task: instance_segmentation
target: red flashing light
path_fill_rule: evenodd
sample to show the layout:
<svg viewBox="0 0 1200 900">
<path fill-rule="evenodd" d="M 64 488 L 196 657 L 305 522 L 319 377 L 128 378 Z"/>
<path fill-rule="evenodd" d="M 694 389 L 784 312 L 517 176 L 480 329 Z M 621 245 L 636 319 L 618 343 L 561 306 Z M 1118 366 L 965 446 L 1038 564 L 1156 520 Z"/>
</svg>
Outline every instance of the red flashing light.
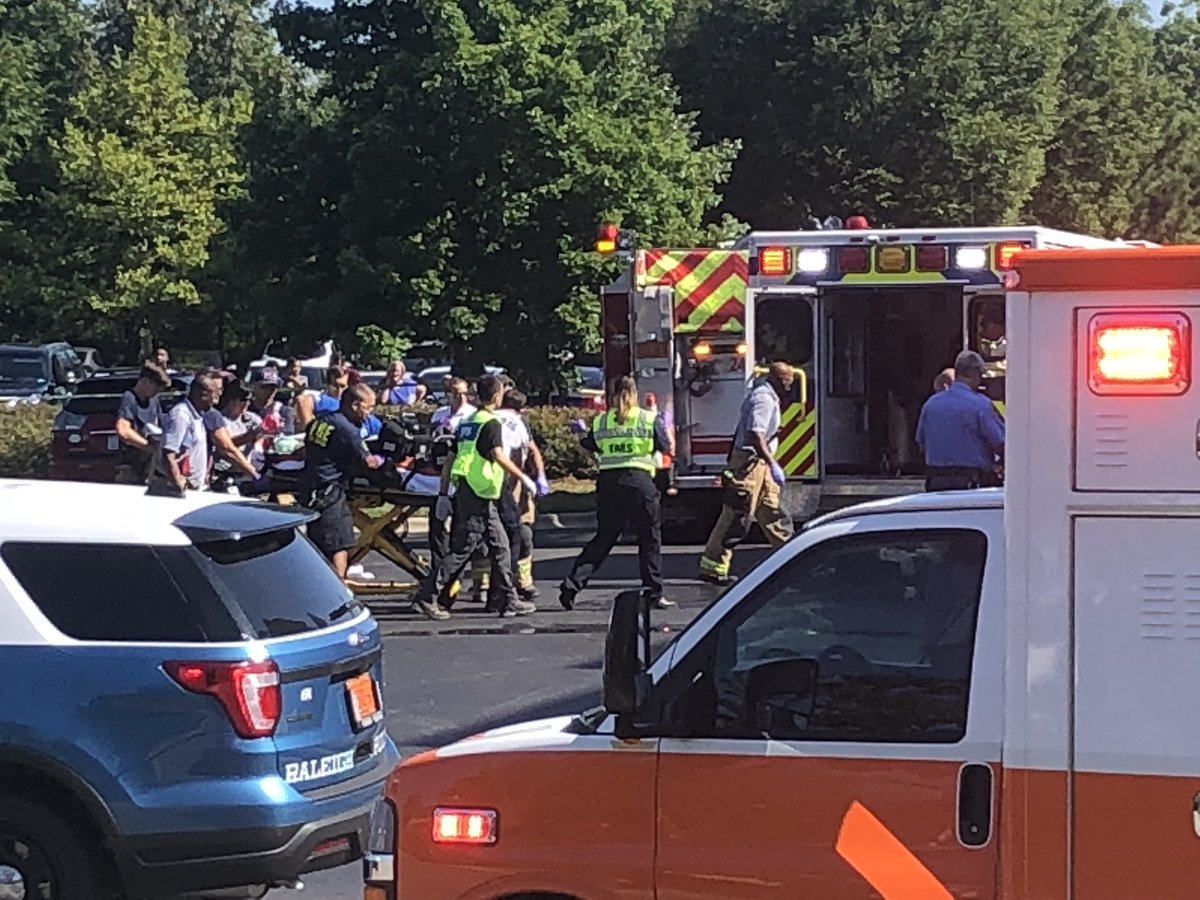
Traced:
<svg viewBox="0 0 1200 900">
<path fill-rule="evenodd" d="M 792 271 L 792 253 L 790 248 L 784 247 L 767 247 L 759 250 L 759 274 L 766 276 L 779 276 L 790 275 Z"/>
<path fill-rule="evenodd" d="M 870 271 L 870 256 L 868 247 L 843 247 L 838 250 L 838 268 L 844 274 L 866 273 Z"/>
<path fill-rule="evenodd" d="M 994 264 L 996 269 L 1000 271 L 1011 270 L 1017 253 L 1030 247 L 1029 242 L 1011 242 L 1000 242 L 994 245 Z"/>
<path fill-rule="evenodd" d="M 1190 386 L 1190 321 L 1180 314 L 1140 316 L 1113 314 L 1093 316 L 1089 329 L 1089 382 L 1094 393 L 1101 394 L 1130 394 L 1177 395 L 1185 393 Z"/>
<path fill-rule="evenodd" d="M 915 250 L 917 270 L 923 272 L 941 272 L 947 270 L 949 261 L 949 250 L 947 246 L 925 245 L 918 245 Z"/>
<path fill-rule="evenodd" d="M 192 693 L 210 695 L 217 699 L 225 710 L 236 733 L 243 738 L 272 737 L 280 719 L 282 708 L 279 669 L 273 661 L 261 662 L 165 662 L 162 668 L 182 687 Z"/>
<path fill-rule="evenodd" d="M 846 230 L 869 230 L 870 226 L 867 217 L 860 215 L 852 215 L 847 220 L 845 226 Z"/>
<path fill-rule="evenodd" d="M 498 835 L 498 814 L 495 810 L 476 809 L 438 808 L 434 810 L 432 838 L 435 843 L 483 845 L 496 843 Z"/>
</svg>

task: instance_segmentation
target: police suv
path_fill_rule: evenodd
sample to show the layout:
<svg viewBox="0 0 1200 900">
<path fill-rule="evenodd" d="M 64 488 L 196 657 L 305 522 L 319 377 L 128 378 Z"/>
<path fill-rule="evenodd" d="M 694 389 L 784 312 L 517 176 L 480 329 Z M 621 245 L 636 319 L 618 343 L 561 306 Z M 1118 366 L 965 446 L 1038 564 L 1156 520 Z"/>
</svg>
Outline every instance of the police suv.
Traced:
<svg viewBox="0 0 1200 900">
<path fill-rule="evenodd" d="M 362 855 L 372 806 L 398 757 L 384 726 L 381 702 L 381 637 L 376 624 L 299 532 L 309 513 L 219 495 L 191 493 L 184 499 L 149 497 L 140 487 L 0 480 L 0 898 L 64 900 L 193 896 L 259 897 L 273 886 L 295 885 L 304 873 L 343 864 Z"/>
</svg>

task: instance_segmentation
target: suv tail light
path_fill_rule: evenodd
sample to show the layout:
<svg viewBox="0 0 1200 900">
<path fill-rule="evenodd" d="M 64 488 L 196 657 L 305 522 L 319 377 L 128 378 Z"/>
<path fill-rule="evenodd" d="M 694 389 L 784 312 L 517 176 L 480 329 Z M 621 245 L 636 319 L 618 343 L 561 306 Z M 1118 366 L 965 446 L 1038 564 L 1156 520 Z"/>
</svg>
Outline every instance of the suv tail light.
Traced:
<svg viewBox="0 0 1200 900">
<path fill-rule="evenodd" d="M 195 694 L 207 694 L 216 698 L 224 708 L 236 733 L 244 738 L 272 737 L 280 719 L 282 706 L 279 671 L 274 661 L 261 662 L 167 662 L 163 664 L 164 670 L 185 689 Z"/>
</svg>

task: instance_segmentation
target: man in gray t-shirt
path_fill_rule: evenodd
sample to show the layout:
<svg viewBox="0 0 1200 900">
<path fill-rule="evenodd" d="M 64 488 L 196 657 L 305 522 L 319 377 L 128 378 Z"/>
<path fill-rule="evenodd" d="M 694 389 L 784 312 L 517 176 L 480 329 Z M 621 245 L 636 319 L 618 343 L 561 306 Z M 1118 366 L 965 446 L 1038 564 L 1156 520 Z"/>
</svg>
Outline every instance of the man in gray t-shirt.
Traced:
<svg viewBox="0 0 1200 900">
<path fill-rule="evenodd" d="M 115 429 L 120 445 L 120 462 L 116 482 L 126 484 L 145 484 L 157 449 L 157 440 L 161 431 L 159 393 L 171 387 L 171 379 L 158 365 L 148 361 L 143 366 L 134 387 L 123 394 L 119 403 Z"/>
<path fill-rule="evenodd" d="M 754 388 L 743 403 L 723 479 L 725 497 L 722 512 L 712 532 L 699 564 L 701 580 L 720 585 L 728 584 L 732 579 L 729 572 L 733 547 L 744 537 L 752 521 L 757 521 L 773 547 L 783 544 L 792 534 L 792 520 L 782 510 L 781 489 L 786 482 L 786 474 L 774 456 L 781 417 L 781 400 L 790 393 L 795 377 L 791 366 L 783 362 L 772 362 L 766 380 Z"/>
<path fill-rule="evenodd" d="M 174 406 L 165 418 L 160 452 L 156 464 L 155 481 L 169 489 L 181 493 L 186 490 L 203 490 L 207 488 L 209 453 L 205 414 L 211 410 L 219 399 L 222 387 L 221 377 L 213 373 L 201 373 L 196 376 L 191 384 L 187 398 Z"/>
</svg>

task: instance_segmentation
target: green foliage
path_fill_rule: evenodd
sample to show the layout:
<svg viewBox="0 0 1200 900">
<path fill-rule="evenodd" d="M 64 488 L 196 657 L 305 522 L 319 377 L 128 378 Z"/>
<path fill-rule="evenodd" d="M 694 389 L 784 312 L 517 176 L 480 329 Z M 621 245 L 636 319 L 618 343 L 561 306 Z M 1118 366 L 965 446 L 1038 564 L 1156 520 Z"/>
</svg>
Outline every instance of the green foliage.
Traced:
<svg viewBox="0 0 1200 900">
<path fill-rule="evenodd" d="M 50 454 L 50 428 L 57 408 L 48 405 L 26 406 L 0 407 L 0 478 L 44 478 L 48 473 Z"/>
<path fill-rule="evenodd" d="M 526 418 L 543 454 L 548 477 L 553 478 L 573 477 L 582 478 L 593 478 L 597 470 L 594 457 L 580 446 L 579 437 L 570 430 L 570 421 L 581 418 L 588 423 L 597 413 L 574 408 L 556 407 L 533 407 L 526 410 Z"/>
<path fill-rule="evenodd" d="M 368 368 L 386 368 L 392 361 L 401 360 L 412 344 L 411 340 L 405 336 L 392 333 L 376 325 L 361 325 L 356 329 L 357 351 L 362 365 Z"/>
<path fill-rule="evenodd" d="M 445 339 L 467 366 L 499 359 L 532 384 L 545 382 L 555 355 L 565 348 L 596 349 L 597 283 L 612 276 L 612 267 L 590 252 L 590 239 L 602 216 L 616 217 L 650 241 L 685 244 L 699 238 L 732 154 L 732 144 L 699 148 L 690 117 L 676 113 L 677 97 L 655 60 L 667 8 L 612 0 L 501 0 L 483 5 L 453 0 L 419 0 L 413 3 L 336 3 L 328 14 L 304 9 L 292 21 L 294 51 L 324 71 L 341 114 L 324 137 L 343 149 L 330 155 L 349 160 L 349 172 L 329 174 L 341 238 L 318 258 L 330 286 L 329 310 L 355 310 L 356 317 L 387 329 Z"/>
<path fill-rule="evenodd" d="M 144 11 L 136 15 L 132 50 L 107 62 L 74 100 L 61 137 L 54 145 L 64 184 L 57 207 L 66 226 L 61 249 L 70 268 L 79 273 L 72 286 L 91 311 L 129 322 L 162 320 L 178 308 L 201 302 L 194 279 L 208 259 L 209 242 L 223 227 L 216 205 L 235 194 L 243 178 L 235 151 L 236 129 L 250 118 L 249 98 L 239 95 L 229 104 L 198 100 L 187 82 L 188 45 L 178 22 Z"/>
</svg>

